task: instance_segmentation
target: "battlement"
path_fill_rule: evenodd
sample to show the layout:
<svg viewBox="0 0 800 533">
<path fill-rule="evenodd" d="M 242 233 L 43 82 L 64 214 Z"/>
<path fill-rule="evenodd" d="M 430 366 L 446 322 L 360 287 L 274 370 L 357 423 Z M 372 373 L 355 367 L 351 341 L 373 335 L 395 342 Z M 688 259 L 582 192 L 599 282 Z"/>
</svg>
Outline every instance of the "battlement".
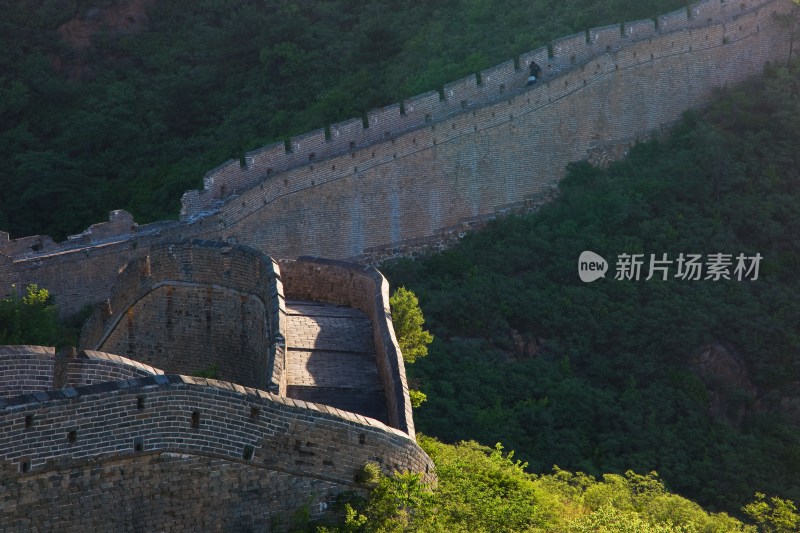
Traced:
<svg viewBox="0 0 800 533">
<path fill-rule="evenodd" d="M 656 20 L 643 20 L 596 28 L 554 40 L 547 46 L 520 55 L 516 61 L 510 60 L 444 86 L 441 97 L 434 91 L 412 97 L 402 102 L 366 112 L 366 121 L 355 118 L 336 124 L 318 130 L 292 138 L 287 144 L 276 143 L 246 154 L 243 166 L 238 160 L 231 160 L 208 172 L 204 178 L 204 188 L 199 191 L 187 191 L 182 198 L 181 221 L 194 221 L 215 211 L 226 201 L 276 174 L 302 166 L 308 166 L 330 157 L 364 149 L 408 131 L 421 128 L 470 108 L 509 98 L 524 91 L 530 62 L 534 60 L 542 66 L 544 80 L 550 79 L 606 53 L 614 53 L 634 42 L 658 35 L 706 26 L 732 18 L 756 9 L 773 0 L 747 0 L 740 2 L 729 0 L 705 0 L 661 17 Z"/>
<path fill-rule="evenodd" d="M 216 526 L 238 530 L 255 521 L 264 531 L 287 530 L 275 520 L 278 516 L 288 517 L 302 506 L 312 504 L 311 513 L 320 514 L 340 492 L 359 488 L 355 481 L 358 471 L 368 462 L 376 462 L 386 471 L 421 471 L 427 481 L 434 482 L 432 462 L 408 435 L 370 419 L 328 407 L 285 398 L 267 392 L 230 383 L 180 375 L 157 375 L 72 387 L 0 399 L 0 481 L 7 497 L 0 504 L 5 528 L 55 527 L 61 531 L 86 531 L 89 525 L 103 530 L 129 527 L 144 520 L 131 512 L 134 508 L 156 531 L 176 522 L 186 529 L 214 530 L 215 523 L 206 521 L 216 516 Z M 107 513 L 112 506 L 119 512 Z"/>
</svg>

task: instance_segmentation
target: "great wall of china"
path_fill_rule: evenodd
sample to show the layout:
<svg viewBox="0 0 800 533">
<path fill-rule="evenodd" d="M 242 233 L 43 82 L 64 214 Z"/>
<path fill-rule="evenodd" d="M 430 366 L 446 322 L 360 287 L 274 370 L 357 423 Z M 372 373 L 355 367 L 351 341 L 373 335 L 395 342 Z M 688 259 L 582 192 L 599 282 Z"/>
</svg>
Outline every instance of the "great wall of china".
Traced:
<svg viewBox="0 0 800 533">
<path fill-rule="evenodd" d="M 674 124 L 685 110 L 704 105 L 717 87 L 738 82 L 789 56 L 788 30 L 775 18 L 794 9 L 791 0 L 707 0 L 659 18 L 588 30 L 547 46 L 434 91 L 347 121 L 247 154 L 243 161 L 230 161 L 205 175 L 203 190 L 184 193 L 180 220 L 137 225 L 124 210 L 59 244 L 44 235 L 13 239 L 0 231 L 0 297 L 20 293 L 31 282 L 50 289 L 63 317 L 94 304 L 77 353 L 56 355 L 50 347 L 0 347 L 0 488 L 0 515 L 11 530 L 60 529 L 78 531 L 90 528 L 282 530 L 298 507 L 321 513 L 339 492 L 358 488 L 353 475 L 367 462 L 377 462 L 386 470 L 414 470 L 433 482 L 432 462 L 416 445 L 404 369 L 388 316 L 388 285 L 375 269 L 331 260 L 272 261 L 305 254 L 367 262 L 449 240 L 495 216 L 544 201 L 571 161 L 620 158 L 632 144 Z M 544 77 L 535 87 L 524 87 L 529 60 L 544 66 Z M 219 380 L 184 375 L 216 368 Z"/>
<path fill-rule="evenodd" d="M 566 163 L 589 158 L 620 158 L 632 144 L 670 126 L 688 109 L 701 106 L 711 98 L 714 88 L 735 83 L 760 73 L 768 62 L 787 60 L 789 47 L 788 31 L 774 17 L 791 11 L 795 5 L 789 0 L 707 0 L 653 19 L 594 29 L 557 40 L 546 46 L 507 62 L 444 87 L 443 96 L 435 91 L 368 113 L 366 123 L 358 118 L 291 139 L 289 151 L 282 142 L 247 154 L 243 162 L 230 161 L 205 175 L 203 190 L 184 193 L 180 220 L 138 226 L 125 211 L 112 212 L 109 222 L 97 224 L 60 244 L 43 235 L 12 239 L 0 232 L 0 296 L 33 282 L 46 287 L 57 297 L 61 314 L 68 315 L 105 298 L 118 270 L 134 257 L 144 255 L 151 244 L 192 237 L 246 244 L 276 257 L 295 257 L 303 254 L 360 261 L 375 260 L 431 242 L 450 239 L 482 221 L 516 208 L 533 205 L 547 197 L 564 173 Z M 528 62 L 533 59 L 545 68 L 539 85 L 525 88 Z"/>
<path fill-rule="evenodd" d="M 287 529 L 295 512 L 306 507 L 312 516 L 322 514 L 341 492 L 360 488 L 355 479 L 366 463 L 376 463 L 386 471 L 420 471 L 428 482 L 434 482 L 432 460 L 417 446 L 403 364 L 391 325 L 388 282 L 372 267 L 309 258 L 277 263 L 252 248 L 210 241 L 185 241 L 152 247 L 151 253 L 130 263 L 120 275 L 108 301 L 85 324 L 77 352 L 56 354 L 51 347 L 0 346 L 0 513 L 3 531 L 56 530 L 195 530 L 278 531 Z M 181 375 L 206 370 L 218 366 L 220 380 Z"/>
</svg>

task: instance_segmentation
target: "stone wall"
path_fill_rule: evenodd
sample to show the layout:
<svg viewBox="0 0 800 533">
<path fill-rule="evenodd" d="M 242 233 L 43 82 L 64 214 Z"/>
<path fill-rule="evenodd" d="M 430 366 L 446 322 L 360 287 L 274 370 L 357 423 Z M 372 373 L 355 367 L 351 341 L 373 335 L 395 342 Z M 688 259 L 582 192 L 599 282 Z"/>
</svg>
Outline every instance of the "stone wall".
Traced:
<svg viewBox="0 0 800 533">
<path fill-rule="evenodd" d="M 116 381 L 0 399 L 0 483 L 7 497 L 0 498 L 0 510 L 6 530 L 19 531 L 36 528 L 83 531 L 90 525 L 103 531 L 136 524 L 143 530 L 237 529 L 245 526 L 267 531 L 278 514 L 284 519 L 303 505 L 310 504 L 312 512 L 319 513 L 338 492 L 355 488 L 354 475 L 367 462 L 377 462 L 386 472 L 411 470 L 425 473 L 425 479 L 433 483 L 432 462 L 408 435 L 373 420 L 325 406 L 319 406 L 228 383 L 176 375 L 157 375 L 124 381 Z"/>
<path fill-rule="evenodd" d="M 525 85 L 529 72 L 527 66 L 531 60 L 536 60 L 543 68 L 543 79 L 549 79 L 567 70 L 580 66 L 605 53 L 615 52 L 630 45 L 631 41 L 652 38 L 655 34 L 698 28 L 740 17 L 750 10 L 769 4 L 771 0 L 747 0 L 736 2 L 717 0 L 707 0 L 692 5 L 688 11 L 684 9 L 659 17 L 658 21 L 644 20 L 589 30 L 557 39 L 544 47 L 444 86 L 441 97 L 433 91 L 367 113 L 366 120 L 355 118 L 292 138 L 287 144 L 279 142 L 246 154 L 244 161 L 231 160 L 205 174 L 203 191 L 188 191 L 183 198 L 182 220 L 193 220 L 218 207 L 219 201 L 248 189 L 267 178 L 293 168 L 313 166 L 319 161 L 335 155 L 357 152 L 407 131 L 417 129 L 444 118 L 462 113 L 466 109 L 495 101 L 520 92 Z"/>
<path fill-rule="evenodd" d="M 539 203 L 551 195 L 568 162 L 592 158 L 598 153 L 625 156 L 625 148 L 674 124 L 685 110 L 705 105 L 716 87 L 732 84 L 761 73 L 766 63 L 786 60 L 789 45 L 788 30 L 777 23 L 773 15 L 793 9 L 791 0 L 707 0 L 659 18 L 594 29 L 557 40 L 547 46 L 443 87 L 443 99 L 436 90 L 368 113 L 367 124 L 356 118 L 290 140 L 290 151 L 281 142 L 247 154 L 244 166 L 233 160 L 206 174 L 204 190 L 184 194 L 182 222 L 136 226 L 122 212 L 112 212 L 107 226 L 94 227 L 66 243 L 54 244 L 44 236 L 10 240 L 5 233 L 0 239 L 0 294 L 33 282 L 52 290 L 63 316 L 106 297 L 118 270 L 133 258 L 145 255 L 154 243 L 192 236 L 246 244 L 276 257 L 316 256 L 362 260 L 385 257 L 405 248 L 422 248 L 424 242 L 452 242 L 453 237 L 491 217 Z M 534 58 L 543 68 L 542 82 L 531 88 L 525 87 L 526 65 Z"/>
<path fill-rule="evenodd" d="M 495 215 L 548 195 L 565 171 L 567 162 L 582 160 L 600 148 L 632 144 L 674 124 L 685 110 L 707 104 L 715 87 L 729 85 L 761 72 L 766 63 L 787 58 L 788 39 L 773 17 L 773 11 L 789 10 L 790 3 L 781 0 L 747 11 L 725 22 L 658 33 L 652 21 L 629 25 L 628 38 L 618 38 L 619 49 L 589 56 L 577 49 L 579 41 L 572 37 L 559 45 L 577 58 L 574 65 L 549 59 L 550 68 L 540 84 L 529 89 L 506 93 L 504 100 L 483 105 L 469 99 L 458 114 L 442 115 L 423 127 L 396 134 L 390 131 L 389 140 L 277 174 L 225 201 L 217 213 L 224 226 L 220 237 L 267 250 L 275 257 L 292 257 L 307 254 L 324 257 L 362 259 L 379 247 L 399 247 L 418 238 L 434 236 L 483 217 Z"/>
<path fill-rule="evenodd" d="M 365 313 L 372 323 L 376 355 L 376 364 L 386 398 L 390 424 L 408 434 L 412 439 L 416 436 L 402 355 L 392 327 L 388 282 L 375 268 L 358 266 L 351 263 L 317 258 L 302 257 L 295 261 L 281 260 L 280 265 L 287 298 L 318 301 L 353 307 Z"/>
<path fill-rule="evenodd" d="M 48 390 L 52 387 L 54 371 L 54 348 L 48 348 L 36 346 L 0 346 L 0 397 L 12 396 Z"/>
<path fill-rule="evenodd" d="M 94 351 L 86 350 L 71 357 L 61 357 L 56 359 L 56 371 L 52 388 L 56 389 L 96 384 L 112 381 L 118 381 L 154 375 L 163 375 L 164 371 L 118 355 Z"/>
<path fill-rule="evenodd" d="M 0 480 L 7 498 L 3 512 L 3 530 L 9 532 L 50 531 L 76 532 L 99 531 L 210 531 L 259 532 L 286 531 L 293 523 L 296 511 L 307 505 L 312 517 L 330 504 L 343 487 L 329 481 L 305 476 L 296 476 L 250 464 L 213 457 L 163 452 L 149 452 L 130 456 L 87 461 L 63 462 L 50 468 L 25 475 L 0 472 Z M 266 502 L 275 502 L 268 508 Z"/>
<path fill-rule="evenodd" d="M 215 368 L 219 378 L 245 385 L 279 392 L 285 361 L 285 308 L 279 274 L 275 263 L 267 256 L 246 247 L 200 241 L 184 241 L 180 243 L 153 246 L 147 255 L 130 262 L 120 275 L 107 302 L 99 306 L 84 326 L 80 342 L 80 348 L 115 353 L 171 372 L 206 372 Z"/>
</svg>

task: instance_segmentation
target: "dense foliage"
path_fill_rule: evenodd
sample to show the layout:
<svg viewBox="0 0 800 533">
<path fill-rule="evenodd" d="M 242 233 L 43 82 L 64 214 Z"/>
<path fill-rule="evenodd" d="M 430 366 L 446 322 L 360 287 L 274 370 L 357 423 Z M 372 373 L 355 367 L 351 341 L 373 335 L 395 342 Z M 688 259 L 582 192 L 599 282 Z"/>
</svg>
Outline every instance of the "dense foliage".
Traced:
<svg viewBox="0 0 800 533">
<path fill-rule="evenodd" d="M 355 500 L 344 504 L 343 519 L 339 529 L 322 527 L 322 531 L 361 532 L 392 532 L 415 531 L 451 533 L 498 533 L 555 531 L 573 533 L 593 532 L 670 533 L 755 531 L 751 528 L 725 514 L 709 514 L 689 500 L 667 492 L 656 474 L 641 475 L 628 471 L 621 475 L 609 474 L 599 480 L 581 473 L 571 473 L 557 468 L 548 475 L 531 475 L 525 471 L 525 464 L 515 460 L 512 454 L 504 454 L 499 444 L 493 450 L 468 441 L 451 446 L 423 436 L 419 442 L 435 463 L 439 482 L 433 491 L 423 485 L 418 474 L 402 474 L 374 477 L 370 480 L 373 487 L 367 501 Z M 767 519 L 764 524 L 775 523 Z"/>
<path fill-rule="evenodd" d="M 800 280 L 800 169 L 800 76 L 795 69 L 774 68 L 763 77 L 728 92 L 703 115 L 689 114 L 668 138 L 637 146 L 626 160 L 605 169 L 575 164 L 561 184 L 559 199 L 532 216 L 499 220 L 484 231 L 469 235 L 456 248 L 420 261 L 404 261 L 382 268 L 392 282 L 415 291 L 435 339 L 428 356 L 409 369 L 412 385 L 427 394 L 428 402 L 414 415 L 419 429 L 449 442 L 472 438 L 484 443 L 500 442 L 516 451 L 538 473 L 555 465 L 596 475 L 604 472 L 657 471 L 670 489 L 715 508 L 735 512 L 757 492 L 800 500 L 800 430 L 776 414 L 795 397 L 800 361 Z M 645 282 L 649 254 L 665 254 L 674 262 L 681 253 L 762 255 L 758 279 L 728 280 L 675 280 L 676 263 L 667 282 L 658 275 Z M 739 382 L 701 380 L 689 364 L 706 345 L 722 346 L 742 362 L 745 375 Z M 595 251 L 610 262 L 607 278 L 584 284 L 577 275 L 577 259 L 583 250 Z M 615 257 L 621 254 L 646 253 L 641 280 L 615 280 Z"/>
<path fill-rule="evenodd" d="M 683 0 L 619 0 L 600 2 L 589 0 L 445 0 L 410 2 L 375 0 L 270 0 L 265 2 L 249 0 L 18 0 L 0 2 L 0 185 L 0 227 L 18 236 L 46 233 L 59 239 L 106 219 L 109 209 L 126 208 L 142 223 L 176 215 L 183 191 L 201 186 L 201 175 L 228 159 L 265 144 L 364 114 L 371 109 L 431 90 L 535 48 L 551 39 L 596 26 L 653 16 L 684 6 Z M 89 48 L 78 48 L 58 32 L 59 27 L 73 19 L 94 30 Z M 123 29 L 135 17 L 119 9 L 124 5 L 146 6 L 150 22 L 138 30 Z M 106 21 L 116 14 L 122 29 Z"/>
<path fill-rule="evenodd" d="M 417 298 L 415 294 L 404 287 L 399 287 L 390 298 L 391 315 L 394 329 L 402 354 L 405 364 L 411 364 L 419 358 L 427 356 L 429 344 L 433 341 L 433 337 L 427 330 L 423 329 L 424 317 Z"/>
<path fill-rule="evenodd" d="M 0 300 L 0 345 L 21 345 L 25 344 L 51 346 L 56 344 L 59 339 L 59 327 L 57 320 L 56 308 L 53 304 L 48 290 L 34 285 L 27 286 L 25 295 L 20 298 L 14 296 Z"/>
</svg>

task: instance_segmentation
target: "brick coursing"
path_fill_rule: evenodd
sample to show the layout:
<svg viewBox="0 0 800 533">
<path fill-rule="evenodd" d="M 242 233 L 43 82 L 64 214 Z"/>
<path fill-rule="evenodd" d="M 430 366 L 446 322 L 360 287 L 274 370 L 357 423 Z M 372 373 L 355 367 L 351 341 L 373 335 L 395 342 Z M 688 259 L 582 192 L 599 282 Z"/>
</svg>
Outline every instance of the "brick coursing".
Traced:
<svg viewBox="0 0 800 533">
<path fill-rule="evenodd" d="M 107 302 L 99 306 L 85 324 L 81 335 L 80 348 L 120 354 L 171 372 L 201 372 L 216 368 L 220 379 L 280 392 L 285 364 L 285 306 L 279 272 L 275 262 L 264 254 L 245 247 L 207 241 L 186 241 L 152 246 L 147 255 L 131 261 L 120 274 Z"/>
<path fill-rule="evenodd" d="M 54 369 L 54 358 L 55 350 L 51 348 L 21 345 L 22 346 L 0 346 L 0 397 L 13 396 L 47 390 L 52 388 Z"/>
<path fill-rule="evenodd" d="M 406 433 L 361 416 L 225 382 L 175 375 L 158 375 L 0 399 L 0 484 L 5 488 L 0 504 L 6 530 L 25 530 L 35 523 L 60 523 L 65 531 L 79 531 L 87 518 L 106 530 L 123 518 L 99 512 L 88 514 L 84 503 L 104 491 L 114 494 L 132 493 L 119 499 L 126 505 L 155 499 L 152 525 L 159 529 L 170 523 L 176 530 L 191 530 L 217 514 L 231 520 L 243 515 L 262 524 L 276 514 L 293 512 L 310 501 L 327 502 L 335 493 L 356 488 L 354 475 L 366 462 L 377 462 L 385 471 L 408 470 L 423 472 L 429 482 L 434 482 L 432 462 Z M 199 469 L 212 480 L 201 484 L 192 472 Z M 166 456 L 175 463 L 165 469 L 159 466 Z M 172 516 L 184 501 L 185 514 Z M 164 492 L 164 480 L 170 480 L 168 492 Z M 228 494 L 227 498 L 215 499 L 218 493 Z M 38 505 L 33 517 L 28 511 Z M 138 522 L 131 518 L 126 527 Z M 247 484 L 255 491 L 248 495 Z"/>
</svg>

